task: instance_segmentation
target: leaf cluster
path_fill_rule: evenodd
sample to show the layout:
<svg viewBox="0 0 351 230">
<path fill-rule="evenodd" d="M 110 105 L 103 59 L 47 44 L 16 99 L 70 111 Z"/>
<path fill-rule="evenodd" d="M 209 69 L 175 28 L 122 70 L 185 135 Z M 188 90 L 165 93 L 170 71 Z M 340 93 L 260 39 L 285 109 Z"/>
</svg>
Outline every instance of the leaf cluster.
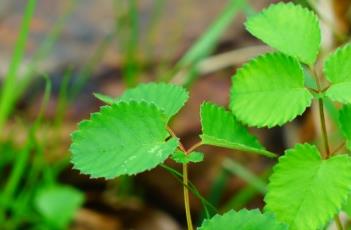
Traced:
<svg viewBox="0 0 351 230">
<path fill-rule="evenodd" d="M 317 88 L 309 88 L 306 84 L 306 72 L 313 70 L 320 51 L 321 35 L 318 18 L 313 12 L 301 6 L 290 3 L 278 3 L 249 18 L 245 24 L 248 32 L 277 50 L 271 53 L 261 55 L 249 61 L 238 69 L 232 80 L 229 109 L 207 102 L 201 104 L 200 114 L 202 133 L 200 134 L 201 144 L 221 147 L 272 157 L 277 155 L 267 150 L 244 126 L 269 128 L 286 124 L 305 112 L 314 99 L 322 102 L 325 97 L 335 102 L 347 104 L 351 102 L 351 44 L 346 45 L 338 49 L 325 59 L 323 71 L 329 86 L 322 88 L 319 76 L 313 71 L 309 74 L 314 75 Z M 99 112 L 92 114 L 90 119 L 80 123 L 77 130 L 72 135 L 72 162 L 75 168 L 92 177 L 110 179 L 123 175 L 131 175 L 150 170 L 163 162 L 169 157 L 181 164 L 196 163 L 203 161 L 203 154 L 195 151 L 184 152 L 178 139 L 169 129 L 169 123 L 172 117 L 176 115 L 188 100 L 189 94 L 183 87 L 164 83 L 147 83 L 128 90 L 121 97 L 113 98 L 99 94 L 95 94 L 99 99 L 109 104 L 101 108 Z M 279 159 L 270 178 L 265 203 L 264 213 L 254 210 L 231 211 L 221 216 L 217 215 L 203 223 L 200 229 L 227 229 L 228 225 L 235 229 L 272 229 L 311 230 L 323 228 L 344 206 L 351 191 L 351 157 L 345 153 L 325 158 L 315 145 L 304 143 L 287 150 Z M 345 105 L 339 112 L 339 125 L 347 141 L 347 147 L 351 150 L 351 105 Z"/>
</svg>

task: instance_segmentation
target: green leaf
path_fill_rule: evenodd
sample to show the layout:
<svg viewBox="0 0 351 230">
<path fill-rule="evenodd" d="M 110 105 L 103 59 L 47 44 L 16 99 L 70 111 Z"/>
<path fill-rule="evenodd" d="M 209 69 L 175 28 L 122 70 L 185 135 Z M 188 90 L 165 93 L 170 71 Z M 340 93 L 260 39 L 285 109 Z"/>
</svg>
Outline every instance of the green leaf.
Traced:
<svg viewBox="0 0 351 230">
<path fill-rule="evenodd" d="M 274 218 L 273 214 L 267 213 L 262 214 L 258 209 L 250 210 L 243 209 L 238 212 L 232 210 L 222 215 L 216 215 L 209 220 L 205 220 L 199 230 L 226 230 L 230 229 L 245 230 L 288 230 L 288 225 L 279 222 Z"/>
<path fill-rule="evenodd" d="M 241 121 L 251 126 L 264 127 L 264 126 L 271 127 L 279 125 L 280 126 L 289 121 L 293 120 L 296 116 L 300 115 L 305 111 L 306 107 L 310 106 L 313 96 L 304 86 L 304 76 L 302 68 L 295 58 L 290 57 L 280 53 L 264 54 L 252 60 L 239 69 L 233 78 L 232 83 L 230 107 L 237 118 Z"/>
<path fill-rule="evenodd" d="M 72 153 L 72 162 L 75 168 L 80 170 L 83 174 L 87 174 L 94 178 L 103 177 L 109 179 L 122 175 L 130 175 L 139 173 L 153 168 L 164 161 L 168 156 L 174 152 L 178 145 L 178 140 L 174 138 L 164 141 L 169 135 L 166 129 L 167 120 L 165 116 L 155 105 L 144 102 L 122 102 L 116 103 L 111 106 L 105 106 L 101 108 L 100 112 L 92 114 L 90 120 L 79 123 L 79 129 L 72 134 L 72 144 L 70 149 Z"/>
<path fill-rule="evenodd" d="M 145 101 L 150 103 L 154 103 L 159 109 L 161 109 L 168 118 L 172 117 L 174 115 L 182 108 L 189 97 L 188 93 L 183 87 L 172 84 L 162 83 L 149 83 L 145 84 L 141 84 L 133 89 L 126 90 L 120 97 L 115 100 L 118 101 L 132 101 L 130 100 L 139 101 Z"/>
<path fill-rule="evenodd" d="M 34 201 L 34 205 L 36 209 L 45 219 L 48 224 L 54 228 L 59 229 L 67 229 L 68 225 L 73 218 L 75 213 L 79 209 L 82 204 L 84 200 L 84 195 L 79 191 L 71 187 L 67 186 L 54 186 L 41 189 L 35 197 Z"/>
<path fill-rule="evenodd" d="M 329 88 L 326 92 L 326 96 L 335 101 L 343 103 L 351 103 L 351 67 L 350 69 L 351 63 L 351 42 L 349 44 L 337 49 L 334 53 L 329 56 L 326 61 L 324 67 L 324 72 L 327 79 L 331 82 L 331 86 Z"/>
<path fill-rule="evenodd" d="M 214 104 L 206 102 L 201 105 L 201 115 L 202 135 L 200 135 L 203 144 L 211 145 L 233 149 L 261 154 L 266 156 L 273 157 L 275 156 L 272 152 L 266 151 L 262 145 L 258 141 L 254 136 L 250 135 L 246 128 L 239 122 L 236 119 L 233 114 L 227 111 L 223 108 Z"/>
<path fill-rule="evenodd" d="M 347 200 L 343 206 L 342 210 L 347 214 L 350 219 L 351 215 L 351 197 L 350 194 Z"/>
<path fill-rule="evenodd" d="M 192 162 L 193 163 L 197 163 L 202 162 L 204 158 L 204 154 L 200 152 L 195 151 L 190 153 L 186 155 L 183 151 L 177 150 L 171 156 L 174 161 L 178 163 L 185 164 Z"/>
<path fill-rule="evenodd" d="M 346 145 L 349 150 L 351 150 L 351 105 L 344 105 L 342 109 L 339 112 L 339 123 L 341 130 L 347 141 L 347 145 Z"/>
<path fill-rule="evenodd" d="M 311 11 L 299 5 L 295 5 L 292 3 L 279 3 L 272 5 L 255 16 L 249 18 L 245 24 L 248 31 L 253 35 L 269 45 L 288 55 L 298 58 L 302 62 L 312 66 L 315 61 L 319 52 L 321 40 L 321 35 L 319 23 L 317 16 Z"/>
<path fill-rule="evenodd" d="M 162 83 L 147 83 L 145 84 L 141 84 L 134 88 L 126 90 L 121 96 L 115 99 L 111 97 L 98 93 L 94 93 L 94 96 L 98 99 L 107 104 L 111 104 L 115 102 L 126 101 L 145 101 L 150 103 L 154 103 L 158 108 L 162 110 L 167 117 L 170 118 L 178 112 L 182 108 L 189 97 L 189 94 L 183 87 L 172 84 Z"/>
<path fill-rule="evenodd" d="M 101 101 L 107 104 L 113 104 L 115 100 L 111 97 L 103 94 L 98 93 L 94 93 L 94 96 Z"/>
<path fill-rule="evenodd" d="M 268 192 L 265 198 L 266 205 L 265 210 L 275 213 L 278 220 L 282 221 L 290 225 L 290 230 L 310 230 L 321 229 L 331 219 L 336 215 L 346 201 L 351 189 L 351 158 L 347 155 L 338 155 L 326 160 L 321 159 L 320 154 L 315 146 L 307 144 L 299 144 L 293 149 L 287 150 L 284 156 L 279 159 L 279 163 L 275 167 L 268 186 Z"/>
</svg>

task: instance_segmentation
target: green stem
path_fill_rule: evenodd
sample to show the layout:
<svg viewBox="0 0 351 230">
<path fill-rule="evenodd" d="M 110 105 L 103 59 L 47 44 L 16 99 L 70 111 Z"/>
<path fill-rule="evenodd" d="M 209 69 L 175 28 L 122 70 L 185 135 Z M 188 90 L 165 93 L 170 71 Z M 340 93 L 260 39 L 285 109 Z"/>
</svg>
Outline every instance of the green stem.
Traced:
<svg viewBox="0 0 351 230">
<path fill-rule="evenodd" d="M 197 189 L 195 185 L 188 179 L 189 186 L 188 187 L 189 191 L 199 199 L 203 206 L 205 210 L 206 216 L 206 218 L 210 218 L 208 207 L 210 208 L 216 213 L 218 212 L 216 208 L 208 201 L 203 197 Z M 183 174 L 172 168 L 171 167 L 164 164 L 161 164 L 160 166 L 172 175 L 173 175 L 178 182 L 180 182 L 180 184 L 184 186 L 183 181 Z"/>
<path fill-rule="evenodd" d="M 326 128 L 326 124 L 324 110 L 323 100 L 321 97 L 318 102 L 319 102 L 319 109 L 320 119 L 322 134 L 326 151 L 326 156 L 327 160 L 329 158 L 331 154 L 329 145 L 327 129 Z M 337 214 L 334 218 L 334 220 L 336 224 L 338 230 L 344 230 L 340 219 L 338 215 Z"/>
<path fill-rule="evenodd" d="M 321 97 L 318 101 L 319 107 L 319 111 L 320 119 L 322 134 L 324 145 L 326 152 L 326 158 L 329 158 L 330 156 L 330 149 L 329 144 L 327 131 L 326 126 L 325 116 L 324 109 L 323 100 Z"/>
<path fill-rule="evenodd" d="M 193 230 L 192 220 L 191 215 L 190 205 L 189 198 L 188 181 L 188 169 L 187 164 L 183 164 L 183 182 L 184 186 L 183 187 L 184 201 L 186 216 L 186 218 L 188 230 Z"/>
<path fill-rule="evenodd" d="M 326 153 L 326 157 L 324 158 L 328 159 L 331 155 L 330 147 L 328 139 L 328 132 L 327 132 L 325 116 L 324 107 L 323 98 L 319 98 L 318 100 L 319 110 L 320 122 L 323 140 Z M 320 92 L 322 92 L 323 88 L 322 90 L 320 79 L 319 79 L 317 71 L 312 67 L 310 67 L 312 74 L 316 81 L 319 93 Z M 338 230 L 344 230 L 342 224 L 338 215 L 335 215 L 334 220 L 336 224 Z"/>
<path fill-rule="evenodd" d="M 188 186 L 189 188 L 188 173 L 188 168 L 186 163 L 184 164 L 183 165 L 183 186 L 184 202 L 186 218 L 188 230 L 193 230 L 193 226 L 192 222 L 190 204 L 189 195 L 189 191 Z M 190 153 L 191 152 L 203 144 L 200 142 L 199 142 L 195 144 L 187 150 L 185 148 L 183 144 L 181 143 L 179 144 L 179 148 L 186 154 Z M 169 127 L 167 127 L 168 130 L 170 134 L 174 137 L 176 137 L 176 135 L 173 130 Z"/>
</svg>

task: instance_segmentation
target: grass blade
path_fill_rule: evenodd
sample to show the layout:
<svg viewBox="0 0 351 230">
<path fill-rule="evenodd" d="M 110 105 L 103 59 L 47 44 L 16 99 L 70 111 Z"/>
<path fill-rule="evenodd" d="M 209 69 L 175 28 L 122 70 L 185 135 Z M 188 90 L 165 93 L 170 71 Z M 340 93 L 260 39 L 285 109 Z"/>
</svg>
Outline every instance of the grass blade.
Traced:
<svg viewBox="0 0 351 230">
<path fill-rule="evenodd" d="M 223 163 L 224 168 L 226 169 L 233 174 L 239 177 L 250 185 L 254 187 L 263 194 L 265 194 L 267 190 L 266 185 L 266 183 L 261 179 L 255 175 L 248 169 L 241 165 L 237 162 L 233 160 L 229 159 L 225 159 Z"/>
<path fill-rule="evenodd" d="M 5 123 L 10 113 L 11 113 L 12 105 L 14 101 L 17 88 L 16 85 L 17 76 L 21 61 L 22 61 L 24 54 L 30 28 L 30 24 L 35 11 L 37 0 L 28 0 L 21 26 L 20 32 L 18 38 L 16 42 L 15 48 L 5 81 L 1 91 L 0 106 L 0 130 L 2 130 Z"/>
<path fill-rule="evenodd" d="M 213 51 L 220 37 L 229 26 L 237 14 L 237 12 L 245 6 L 246 2 L 245 0 L 231 0 L 224 10 L 208 29 L 198 40 L 191 48 L 181 59 L 177 64 L 176 68 L 181 69 L 188 69 L 183 84 L 187 86 L 192 83 L 195 79 L 197 75 L 197 65 L 201 60 L 210 55 Z"/>
</svg>

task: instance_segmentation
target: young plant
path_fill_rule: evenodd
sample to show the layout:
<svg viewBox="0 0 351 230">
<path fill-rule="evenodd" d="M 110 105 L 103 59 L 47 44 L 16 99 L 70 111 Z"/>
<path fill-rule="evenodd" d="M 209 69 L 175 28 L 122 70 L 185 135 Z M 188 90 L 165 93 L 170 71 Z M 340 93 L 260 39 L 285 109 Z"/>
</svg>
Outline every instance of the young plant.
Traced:
<svg viewBox="0 0 351 230">
<path fill-rule="evenodd" d="M 122 96 L 115 99 L 102 95 L 95 95 L 110 105 L 101 107 L 100 112 L 92 114 L 89 120 L 81 122 L 77 131 L 73 132 L 71 149 L 73 167 L 94 178 L 112 179 L 121 175 L 133 175 L 153 168 L 162 163 L 170 156 L 176 161 L 183 164 L 184 198 L 188 229 L 193 229 L 190 213 L 188 193 L 189 186 L 187 164 L 191 162 L 201 162 L 203 155 L 193 150 L 202 145 L 210 145 L 239 150 L 274 158 L 275 154 L 268 151 L 251 135 L 243 125 L 269 128 L 283 125 L 300 115 L 311 105 L 314 99 L 318 102 L 324 151 L 320 151 L 314 144 L 303 143 L 287 150 L 279 159 L 270 178 L 263 213 L 257 210 L 249 210 L 231 211 L 204 221 L 199 229 L 204 230 L 240 229 L 309 230 L 323 229 L 334 217 L 339 230 L 344 228 L 337 217 L 343 206 L 347 204 L 351 188 L 351 156 L 331 151 L 326 127 L 323 101 L 327 98 L 335 102 L 346 104 L 351 103 L 351 44 L 338 49 L 325 60 L 323 72 L 329 84 L 324 88 L 322 76 L 314 66 L 320 49 L 321 34 L 318 19 L 314 13 L 300 6 L 289 3 L 281 3 L 272 5 L 258 14 L 248 19 L 245 25 L 249 32 L 278 51 L 262 55 L 250 61 L 238 70 L 233 79 L 233 84 L 230 95 L 230 111 L 209 102 L 203 102 L 200 113 L 202 129 L 199 143 L 186 150 L 168 125 L 170 119 L 178 112 L 188 99 L 188 92 L 181 87 L 163 83 L 155 83 L 143 84 L 133 89 L 127 90 Z M 351 105 L 345 105 L 340 112 L 340 128 L 346 139 L 346 146 L 351 151 Z M 305 83 L 308 70 L 315 80 L 316 88 L 308 87 Z"/>
</svg>

